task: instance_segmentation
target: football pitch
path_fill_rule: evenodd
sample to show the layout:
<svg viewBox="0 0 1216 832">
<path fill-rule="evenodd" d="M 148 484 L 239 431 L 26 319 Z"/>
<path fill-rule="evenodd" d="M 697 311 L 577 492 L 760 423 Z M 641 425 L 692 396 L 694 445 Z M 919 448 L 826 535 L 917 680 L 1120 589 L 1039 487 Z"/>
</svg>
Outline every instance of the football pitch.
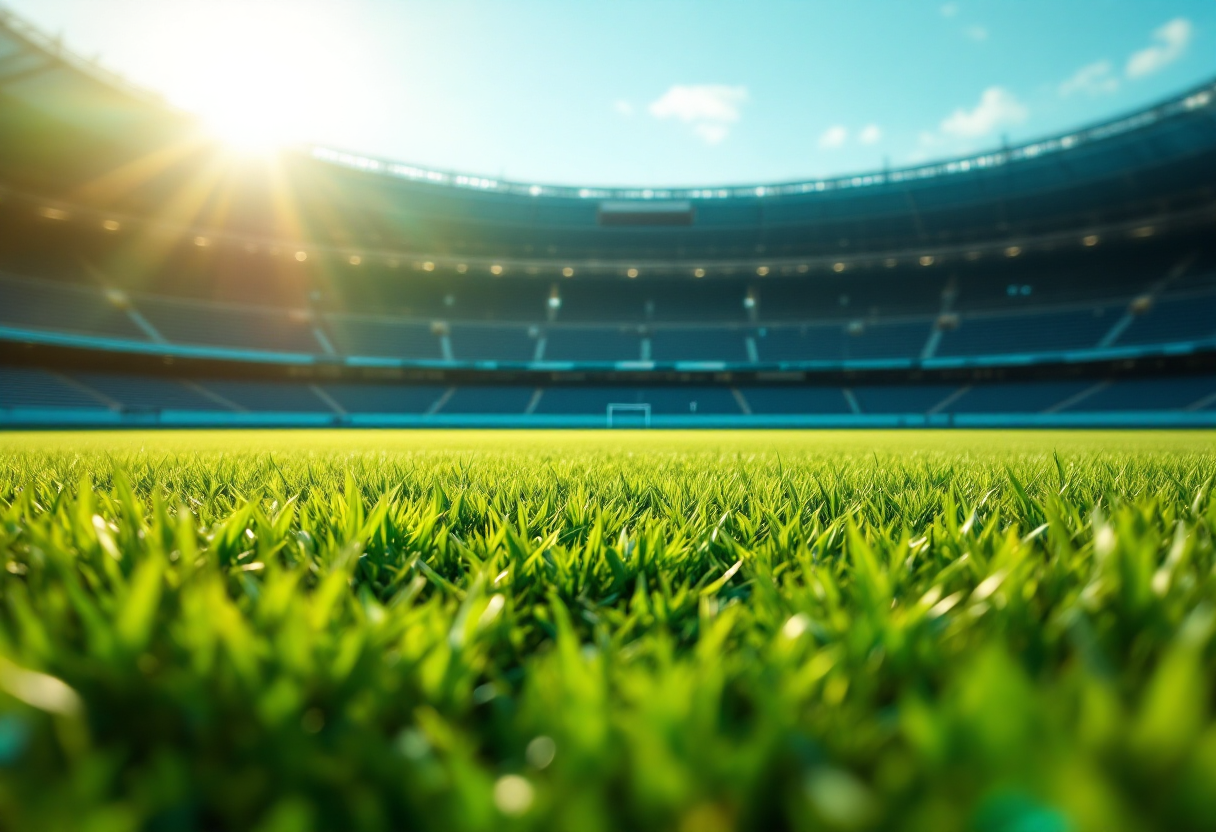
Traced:
<svg viewBox="0 0 1216 832">
<path fill-rule="evenodd" d="M 216 432 L 0 433 L 0 828 L 55 830 L 622 830 L 1128 830 L 1209 828 L 1216 811 L 1216 499 L 1216 434 L 1209 432 Z"/>
</svg>

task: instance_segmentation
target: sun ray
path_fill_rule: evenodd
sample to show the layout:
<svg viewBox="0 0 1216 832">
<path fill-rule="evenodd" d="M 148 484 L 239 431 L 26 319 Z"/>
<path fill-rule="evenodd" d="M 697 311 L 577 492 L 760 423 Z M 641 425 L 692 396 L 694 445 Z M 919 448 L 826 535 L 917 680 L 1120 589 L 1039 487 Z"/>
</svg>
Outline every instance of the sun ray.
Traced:
<svg viewBox="0 0 1216 832">
<path fill-rule="evenodd" d="M 194 135 L 180 138 L 151 152 L 133 159 L 116 168 L 78 186 L 71 196 L 76 200 L 97 205 L 105 205 L 129 194 L 140 186 L 150 183 L 157 177 L 164 175 L 174 166 L 207 147 L 207 142 L 200 136 Z"/>
</svg>

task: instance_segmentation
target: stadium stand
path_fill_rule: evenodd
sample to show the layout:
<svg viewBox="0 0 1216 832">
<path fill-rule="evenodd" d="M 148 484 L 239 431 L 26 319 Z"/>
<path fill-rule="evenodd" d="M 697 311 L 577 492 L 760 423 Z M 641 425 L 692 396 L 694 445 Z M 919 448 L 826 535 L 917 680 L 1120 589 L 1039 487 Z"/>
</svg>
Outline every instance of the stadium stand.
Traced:
<svg viewBox="0 0 1216 832">
<path fill-rule="evenodd" d="M 440 339 L 430 325 L 411 321 L 361 316 L 331 314 L 325 317 L 333 334 L 333 343 L 340 353 L 345 355 L 390 356 L 418 359 L 443 359 Z"/>
<path fill-rule="evenodd" d="M 592 387 L 582 386 L 531 387 L 471 385 L 461 387 L 405 386 L 396 384 L 259 382 L 205 379 L 193 381 L 122 374 L 84 373 L 63 374 L 24 368 L 0 367 L 0 424 L 77 424 L 84 412 L 93 414 L 99 424 L 120 424 L 129 415 L 139 424 L 292 424 L 307 415 L 309 424 L 393 425 L 404 421 L 419 425 L 497 424 L 515 426 L 564 424 L 603 427 L 609 405 L 645 405 L 655 426 L 691 426 L 700 422 L 735 425 L 842 425 L 891 424 L 927 425 L 1019 423 L 1077 425 L 1164 423 L 1160 418 L 1171 413 L 1193 414 L 1189 424 L 1207 424 L 1202 415 L 1216 413 L 1216 375 L 1143 379 L 982 383 L 961 385 L 759 386 L 728 388 L 717 386 Z"/>
<path fill-rule="evenodd" d="M 322 391 L 346 413 L 384 414 L 403 413 L 421 414 L 429 411 L 446 392 L 445 388 L 428 386 L 381 385 L 365 384 L 329 384 L 321 386 Z"/>
<path fill-rule="evenodd" d="M 615 328 L 573 327 L 553 327 L 546 330 L 544 359 L 552 361 L 595 362 L 636 361 L 641 359 L 641 336 L 637 329 L 623 325 Z"/>
<path fill-rule="evenodd" d="M 283 150 L 277 168 L 296 198 L 290 223 L 276 209 L 274 182 L 266 171 L 224 159 L 222 149 L 198 138 L 194 122 L 65 52 L 0 87 L 0 408 L 0 423 L 13 424 L 215 423 L 599 425 L 609 405 L 647 405 L 655 425 L 974 424 L 1216 424 L 1211 396 L 1216 368 L 1216 150 L 1216 82 L 1192 89 L 1146 109 L 1062 135 L 940 163 L 828 179 L 722 188 L 596 189 L 513 183 L 419 168 L 320 148 Z M 193 154 L 123 191 L 100 196 L 83 185 L 184 140 Z M 172 197 L 203 170 L 226 170 L 227 196 L 206 198 L 185 216 Z M 7 18 L 0 20 L 0 50 L 11 55 L 44 55 L 49 46 Z M 645 225 L 642 205 L 682 211 L 681 225 Z M 86 112 L 69 104 L 86 96 L 97 105 Z"/>
<path fill-rule="evenodd" d="M 743 334 L 736 328 L 707 328 L 655 329 L 650 336 L 650 359 L 657 361 L 716 361 L 736 363 L 748 362 L 748 358 Z"/>
<path fill-rule="evenodd" d="M 127 316 L 98 290 L 46 281 L 22 279 L 5 275 L 0 277 L 0 325 L 62 331 L 143 340 L 147 337 Z"/>
<path fill-rule="evenodd" d="M 450 329 L 453 359 L 458 360 L 528 362 L 535 358 L 539 328 L 514 325 L 499 326 L 454 324 Z"/>
<path fill-rule="evenodd" d="M 1156 300 L 1149 309 L 1133 317 L 1130 324 L 1119 336 L 1116 343 L 1133 345 L 1216 338 L 1216 292 L 1209 293 L 1168 296 Z"/>
<path fill-rule="evenodd" d="M 61 375 L 41 370 L 16 367 L 0 367 L 0 408 L 10 412 L 23 409 L 57 408 L 72 409 L 93 409 L 107 406 L 99 396 L 75 384 Z"/>
<path fill-rule="evenodd" d="M 194 301 L 184 301 L 147 297 L 140 297 L 137 308 L 162 337 L 174 343 L 220 346 L 290 352 L 318 352 L 320 347 L 312 331 L 309 315 L 251 306 L 239 307 Z"/>
</svg>

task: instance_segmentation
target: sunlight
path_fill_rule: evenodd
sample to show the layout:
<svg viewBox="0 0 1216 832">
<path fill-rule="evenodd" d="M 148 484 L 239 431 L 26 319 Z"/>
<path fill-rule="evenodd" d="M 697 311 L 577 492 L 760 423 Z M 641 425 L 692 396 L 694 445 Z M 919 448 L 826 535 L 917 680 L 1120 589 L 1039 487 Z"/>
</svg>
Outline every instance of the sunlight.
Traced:
<svg viewBox="0 0 1216 832">
<path fill-rule="evenodd" d="M 203 120 L 209 134 L 227 146 L 233 153 L 243 156 L 265 156 L 299 138 L 286 122 L 255 102 L 231 101 L 214 112 L 203 114 Z"/>
<path fill-rule="evenodd" d="M 316 7 L 302 5 L 289 14 L 278 4 L 253 3 L 223 6 L 223 11 L 190 5 L 181 25 L 191 27 L 193 49 L 165 71 L 174 76 L 168 85 L 177 103 L 200 117 L 208 132 L 240 154 L 265 154 L 287 144 L 314 139 L 325 132 L 325 126 L 335 115 L 335 103 L 341 100 L 339 51 L 333 37 L 333 23 Z"/>
</svg>

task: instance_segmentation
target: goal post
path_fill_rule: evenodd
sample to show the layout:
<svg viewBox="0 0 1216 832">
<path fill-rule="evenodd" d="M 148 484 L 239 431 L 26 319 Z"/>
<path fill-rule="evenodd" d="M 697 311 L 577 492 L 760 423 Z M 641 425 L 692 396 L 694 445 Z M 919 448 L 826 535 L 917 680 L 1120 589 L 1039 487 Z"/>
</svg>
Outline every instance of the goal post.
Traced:
<svg viewBox="0 0 1216 832">
<path fill-rule="evenodd" d="M 617 426 L 620 414 L 628 414 L 641 417 L 642 425 L 648 429 L 651 424 L 651 408 L 650 404 L 620 403 L 609 403 L 606 412 L 607 428 L 611 429 Z"/>
</svg>

